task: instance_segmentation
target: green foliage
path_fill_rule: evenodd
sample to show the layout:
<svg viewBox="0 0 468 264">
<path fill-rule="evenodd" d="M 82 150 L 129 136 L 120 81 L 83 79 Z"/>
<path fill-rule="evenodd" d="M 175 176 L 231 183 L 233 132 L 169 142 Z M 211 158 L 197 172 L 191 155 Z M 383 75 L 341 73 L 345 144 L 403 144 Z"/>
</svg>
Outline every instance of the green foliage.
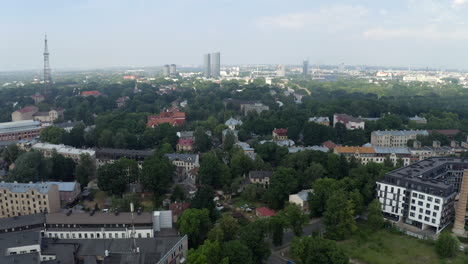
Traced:
<svg viewBox="0 0 468 264">
<path fill-rule="evenodd" d="M 300 236 L 302 234 L 303 230 L 303 225 L 307 223 L 308 219 L 308 217 L 307 217 L 299 206 L 295 204 L 289 204 L 289 205 L 279 212 L 278 214 L 282 219 L 283 217 L 285 224 L 286 222 L 286 227 L 291 228 L 296 236 Z"/>
<path fill-rule="evenodd" d="M 207 235 L 208 231 L 211 227 L 211 223 L 209 215 L 209 211 L 206 209 L 189 209 L 183 212 L 177 223 L 180 233 L 188 235 L 191 247 L 196 247 L 202 244 Z"/>
<path fill-rule="evenodd" d="M 326 208 L 324 214 L 326 229 L 327 229 L 326 236 L 329 238 L 336 240 L 342 240 L 347 238 L 354 233 L 357 229 L 356 223 L 354 219 L 355 214 L 353 202 L 347 197 L 346 193 L 340 192 L 336 192 L 331 194 L 330 198 L 326 201 Z"/>
<path fill-rule="evenodd" d="M 253 258 L 253 263 L 261 263 L 267 259 L 271 253 L 268 243 L 265 240 L 268 228 L 268 223 L 264 220 L 259 220 L 250 223 L 242 228 L 240 232 L 240 239 L 239 237 L 240 242 L 246 246 L 251 250 Z"/>
<path fill-rule="evenodd" d="M 451 234 L 447 232 L 442 232 L 439 236 L 436 242 L 436 251 L 439 256 L 445 258 L 453 257 L 457 254 L 459 245 L 459 242 L 457 238 Z"/>
<path fill-rule="evenodd" d="M 322 216 L 324 212 L 327 201 L 331 194 L 336 193 L 340 189 L 340 185 L 338 181 L 334 179 L 328 178 L 324 178 L 316 181 L 313 185 L 313 192 L 308 195 L 308 201 L 310 210 L 312 216 Z"/>
<path fill-rule="evenodd" d="M 224 185 L 230 185 L 231 181 L 231 177 L 229 169 L 216 155 L 214 152 L 209 152 L 202 157 L 200 165 L 199 175 L 200 183 L 205 185 L 209 185 L 218 188 Z"/>
<path fill-rule="evenodd" d="M 270 180 L 270 184 L 268 189 L 265 193 L 264 199 L 269 206 L 273 209 L 279 209 L 283 207 L 286 200 L 288 200 L 289 195 L 297 189 L 297 177 L 296 171 L 290 168 L 279 167 L 273 174 Z"/>
<path fill-rule="evenodd" d="M 125 158 L 122 158 L 117 161 L 110 164 L 106 164 L 102 166 L 98 169 L 98 186 L 101 190 L 110 192 L 112 194 L 117 195 L 121 195 L 125 190 L 126 185 L 133 182 L 138 178 L 139 174 L 139 170 L 138 165 L 136 161 Z"/>
<path fill-rule="evenodd" d="M 270 233 L 272 237 L 272 241 L 275 246 L 279 246 L 283 244 L 284 229 L 286 225 L 286 219 L 283 217 L 277 215 L 269 218 L 269 227 Z"/>
<path fill-rule="evenodd" d="M 10 164 L 14 163 L 17 158 L 25 152 L 21 149 L 15 144 L 11 144 L 2 150 L 1 155 L 2 159 L 9 163 Z"/>
<path fill-rule="evenodd" d="M 293 241 L 291 247 L 291 252 L 298 264 L 346 264 L 350 261 L 343 251 L 343 250 L 338 247 L 335 241 L 330 240 L 319 237 L 312 237 L 296 237 Z"/>
<path fill-rule="evenodd" d="M 170 186 L 172 181 L 172 177 L 175 171 L 175 167 L 166 157 L 161 155 L 155 154 L 144 161 L 141 173 L 141 181 L 145 188 L 152 191 L 156 196 L 160 196 L 166 192 Z"/>
<path fill-rule="evenodd" d="M 200 127 L 196 129 L 194 133 L 195 139 L 195 146 L 196 150 L 200 152 L 204 152 L 208 151 L 211 147 L 211 141 L 208 135 L 206 133 L 204 128 Z"/>
<path fill-rule="evenodd" d="M 214 197 L 214 193 L 213 189 L 209 186 L 204 185 L 199 188 L 195 194 L 194 198 L 192 200 L 191 204 L 191 208 L 206 209 L 209 211 L 211 220 L 215 220 L 218 216 L 218 212 L 216 208 L 215 202 L 213 201 Z"/>
<path fill-rule="evenodd" d="M 52 144 L 59 144 L 63 143 L 63 139 L 66 132 L 64 129 L 54 126 L 48 126 L 41 131 L 40 136 L 41 140 Z"/>
<path fill-rule="evenodd" d="M 63 155 L 59 154 L 54 150 L 52 154 L 51 161 L 52 165 L 51 178 L 52 179 L 60 181 L 74 181 L 75 177 L 74 176 L 76 165 L 73 159 L 72 159 L 68 157 L 64 157 Z"/>
<path fill-rule="evenodd" d="M 94 162 L 90 156 L 90 155 L 86 153 L 87 154 L 82 154 L 80 155 L 80 159 L 76 167 L 75 172 L 76 178 L 77 180 L 80 184 L 82 188 L 86 187 L 87 186 L 90 179 L 94 178 L 94 177 L 96 173 L 96 167 Z"/>
<path fill-rule="evenodd" d="M 9 177 L 9 181 L 25 182 L 29 182 L 46 181 L 50 177 L 52 165 L 50 160 L 45 159 L 41 153 L 36 151 L 31 151 L 23 154 L 18 157 L 15 162 L 15 167 L 10 172 Z"/>
<path fill-rule="evenodd" d="M 367 220 L 368 224 L 372 229 L 376 230 L 380 229 L 383 225 L 384 224 L 384 220 L 381 207 L 379 200 L 375 199 L 368 205 L 367 212 Z"/>
<path fill-rule="evenodd" d="M 186 197 L 184 189 L 179 185 L 178 184 L 174 186 L 171 196 L 171 201 L 174 202 L 180 202 L 185 201 Z"/>
<path fill-rule="evenodd" d="M 258 144 L 255 148 L 256 151 L 261 158 L 267 162 L 269 162 L 273 165 L 275 165 L 279 164 L 284 157 L 288 154 L 288 149 L 284 147 L 280 147 L 274 143 L 272 142 L 267 142 L 263 144 Z"/>
</svg>

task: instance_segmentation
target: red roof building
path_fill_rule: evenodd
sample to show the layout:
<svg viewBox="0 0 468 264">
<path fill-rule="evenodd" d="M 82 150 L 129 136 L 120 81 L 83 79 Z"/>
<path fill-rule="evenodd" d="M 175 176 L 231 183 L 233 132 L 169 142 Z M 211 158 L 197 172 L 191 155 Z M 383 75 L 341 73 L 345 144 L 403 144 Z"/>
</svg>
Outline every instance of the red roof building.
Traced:
<svg viewBox="0 0 468 264">
<path fill-rule="evenodd" d="M 323 141 L 322 145 L 327 148 L 329 149 L 333 149 L 337 147 L 337 145 L 333 142 L 329 140 L 324 142 Z"/>
<path fill-rule="evenodd" d="M 277 129 L 275 128 L 272 133 L 273 139 L 276 140 L 287 140 L 288 138 L 287 134 L 288 130 L 289 129 L 285 129 L 281 128 Z"/>
<path fill-rule="evenodd" d="M 98 91 L 96 90 L 94 91 L 84 91 L 80 94 L 85 97 L 91 96 L 95 96 L 96 97 L 101 95 L 102 94 Z"/>
<path fill-rule="evenodd" d="M 193 139 L 179 139 L 177 146 L 176 145 L 177 151 L 192 151 L 193 149 L 194 143 L 195 143 Z"/>
<path fill-rule="evenodd" d="M 261 218 L 275 216 L 276 214 L 276 212 L 274 210 L 270 209 L 267 207 L 261 207 L 256 209 L 256 215 Z"/>
<path fill-rule="evenodd" d="M 181 202 L 177 203 L 176 201 L 175 203 L 171 203 L 169 206 L 169 210 L 172 211 L 173 222 L 175 223 L 185 210 L 189 209 L 190 205 L 189 203 Z"/>
<path fill-rule="evenodd" d="M 178 108 L 171 108 L 169 110 L 158 115 L 152 116 L 148 116 L 147 126 L 149 127 L 153 127 L 153 128 L 159 125 L 164 123 L 168 123 L 173 126 L 182 125 L 185 121 L 186 116 L 184 112 L 180 112 Z"/>
<path fill-rule="evenodd" d="M 123 76 L 123 79 L 133 80 L 137 78 L 136 77 L 135 75 L 131 75 L 129 76 Z"/>
</svg>

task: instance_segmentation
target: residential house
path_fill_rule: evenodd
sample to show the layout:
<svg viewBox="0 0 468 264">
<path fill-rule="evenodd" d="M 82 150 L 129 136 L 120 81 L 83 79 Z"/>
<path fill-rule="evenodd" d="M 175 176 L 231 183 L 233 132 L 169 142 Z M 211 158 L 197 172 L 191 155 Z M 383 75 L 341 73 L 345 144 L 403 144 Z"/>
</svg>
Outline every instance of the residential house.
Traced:
<svg viewBox="0 0 468 264">
<path fill-rule="evenodd" d="M 33 120 L 38 121 L 39 121 L 44 124 L 51 124 L 56 120 L 62 117 L 63 117 L 64 109 L 51 109 L 53 110 L 42 112 L 36 112 L 33 116 Z"/>
<path fill-rule="evenodd" d="M 37 93 L 31 96 L 31 97 L 33 100 L 35 104 L 37 104 L 45 100 L 45 97 L 41 94 Z"/>
<path fill-rule="evenodd" d="M 271 171 L 258 171 L 252 170 L 254 171 L 250 171 L 248 176 L 250 183 L 255 184 L 259 184 L 263 186 L 264 188 L 268 188 L 269 186 L 270 180 L 273 174 L 273 172 Z"/>
<path fill-rule="evenodd" d="M 288 136 L 287 135 L 288 131 L 287 127 L 286 129 L 280 128 L 275 128 L 272 132 L 272 134 L 273 140 L 277 140 L 280 141 L 284 140 L 288 140 Z"/>
<path fill-rule="evenodd" d="M 386 130 L 384 131 L 373 131 L 371 134 L 371 142 L 372 146 L 381 147 L 406 147 L 409 140 L 415 140 L 419 136 L 427 136 L 429 135 L 428 131 L 424 130 L 401 130 L 397 131 L 391 130 Z"/>
<path fill-rule="evenodd" d="M 244 123 L 240 120 L 238 120 L 231 117 L 231 118 L 226 121 L 225 124 L 229 129 L 234 130 L 235 130 L 237 126 L 240 126 Z"/>
<path fill-rule="evenodd" d="M 309 207 L 308 201 L 308 197 L 310 193 L 314 193 L 313 192 L 312 188 L 307 190 L 303 190 L 295 194 L 293 194 L 289 195 L 289 201 L 291 204 L 295 204 L 299 206 L 305 212 L 309 212 L 310 208 Z"/>
<path fill-rule="evenodd" d="M 191 139 L 179 139 L 177 144 L 176 147 L 177 151 L 193 151 L 194 147 L 195 141 Z"/>
<path fill-rule="evenodd" d="M 335 128 L 337 123 L 341 123 L 345 125 L 346 129 L 351 130 L 360 129 L 364 129 L 365 127 L 365 121 L 360 118 L 357 118 L 350 115 L 344 114 L 334 114 L 333 121 L 333 126 L 334 124 Z"/>
<path fill-rule="evenodd" d="M 180 154 L 176 153 L 174 154 L 165 154 L 166 157 L 177 167 L 184 168 L 187 172 L 194 168 L 196 168 L 200 167 L 199 160 L 199 155 L 197 154 Z"/>
<path fill-rule="evenodd" d="M 330 124 L 330 122 L 329 117 L 311 117 L 310 119 L 309 117 L 309 122 L 311 122 L 319 124 L 326 126 L 329 126 Z"/>
<path fill-rule="evenodd" d="M 261 208 L 256 208 L 255 212 L 257 217 L 262 218 L 266 218 L 277 215 L 275 214 L 277 213 L 273 210 L 267 207 L 259 207 Z"/>
<path fill-rule="evenodd" d="M 130 98 L 127 96 L 122 96 L 124 97 L 120 97 L 115 101 L 116 103 L 118 108 L 124 107 L 126 103 L 126 100 L 127 102 Z"/>
<path fill-rule="evenodd" d="M 11 117 L 13 122 L 19 121 L 32 120 L 33 120 L 33 115 L 37 113 L 39 109 L 35 106 L 27 106 L 23 108 L 16 111 L 12 112 Z"/>
</svg>

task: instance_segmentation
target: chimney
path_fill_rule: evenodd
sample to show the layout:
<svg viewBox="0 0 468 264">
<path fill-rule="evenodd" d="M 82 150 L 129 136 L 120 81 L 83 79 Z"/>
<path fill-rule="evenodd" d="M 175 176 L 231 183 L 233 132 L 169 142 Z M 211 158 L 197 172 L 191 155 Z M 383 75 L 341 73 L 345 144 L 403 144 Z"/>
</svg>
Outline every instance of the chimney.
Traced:
<svg viewBox="0 0 468 264">
<path fill-rule="evenodd" d="M 441 146 L 441 145 L 440 141 L 435 141 L 437 140 L 433 141 L 433 148 L 440 148 Z"/>
<path fill-rule="evenodd" d="M 415 140 L 413 143 L 413 148 L 417 149 L 421 148 L 422 145 L 420 141 Z"/>
</svg>

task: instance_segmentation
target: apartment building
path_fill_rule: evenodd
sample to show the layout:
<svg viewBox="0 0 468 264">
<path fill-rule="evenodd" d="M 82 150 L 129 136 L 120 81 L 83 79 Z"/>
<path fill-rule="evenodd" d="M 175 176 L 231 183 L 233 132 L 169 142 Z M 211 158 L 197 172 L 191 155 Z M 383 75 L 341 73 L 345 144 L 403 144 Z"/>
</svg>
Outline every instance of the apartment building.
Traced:
<svg viewBox="0 0 468 264">
<path fill-rule="evenodd" d="M 377 196 L 382 206 L 382 210 L 385 216 L 390 220 L 397 221 L 420 228 L 422 230 L 429 230 L 438 233 L 451 223 L 454 216 L 454 204 L 455 196 L 459 193 L 464 170 L 468 169 L 468 159 L 460 158 L 442 158 L 429 158 L 399 169 L 390 172 L 386 174 L 383 180 L 377 182 Z"/>
<path fill-rule="evenodd" d="M 329 117 L 312 117 L 307 121 L 311 122 L 326 126 L 329 126 L 330 124 L 330 122 Z"/>
<path fill-rule="evenodd" d="M 57 184 L 39 183 L 22 183 L 12 182 L 14 183 L 0 182 L 0 218 L 3 218 L 47 212 L 53 213 L 60 211 L 60 196 Z"/>
<path fill-rule="evenodd" d="M 0 123 L 0 141 L 17 141 L 27 139 L 31 139 L 35 138 L 39 136 L 41 131 L 41 123 L 37 121 L 29 120 L 19 121 Z"/>
<path fill-rule="evenodd" d="M 411 153 L 409 149 L 404 147 L 399 148 L 393 147 L 357 147 L 339 146 L 334 148 L 334 153 L 336 154 L 345 156 L 348 160 L 354 157 L 358 161 L 363 164 L 367 164 L 371 162 L 378 163 L 384 163 L 386 159 L 389 159 L 394 165 L 398 165 L 399 160 L 402 160 L 404 166 L 410 165 L 411 161 Z"/>
<path fill-rule="evenodd" d="M 97 167 L 100 167 L 106 164 L 111 164 L 120 159 L 121 158 L 126 158 L 134 160 L 138 162 L 139 166 L 141 166 L 146 158 L 154 154 L 154 150 L 139 150 L 123 149 L 101 148 L 96 148 L 95 151 L 96 159 L 97 163 Z"/>
<path fill-rule="evenodd" d="M 424 130 L 402 130 L 398 131 L 388 130 L 383 131 L 373 131 L 371 134 L 371 142 L 372 146 L 381 147 L 406 147 L 409 140 L 415 140 L 419 135 L 423 136 L 427 136 L 429 135 L 428 131 Z"/>
<path fill-rule="evenodd" d="M 36 143 L 31 146 L 32 150 L 33 149 L 41 152 L 44 156 L 45 157 L 51 157 L 54 151 L 58 152 L 57 153 L 70 158 L 77 162 L 79 161 L 82 154 L 89 154 L 92 159 L 96 159 L 95 151 L 91 149 L 80 149 L 68 146 L 45 143 Z"/>
</svg>

